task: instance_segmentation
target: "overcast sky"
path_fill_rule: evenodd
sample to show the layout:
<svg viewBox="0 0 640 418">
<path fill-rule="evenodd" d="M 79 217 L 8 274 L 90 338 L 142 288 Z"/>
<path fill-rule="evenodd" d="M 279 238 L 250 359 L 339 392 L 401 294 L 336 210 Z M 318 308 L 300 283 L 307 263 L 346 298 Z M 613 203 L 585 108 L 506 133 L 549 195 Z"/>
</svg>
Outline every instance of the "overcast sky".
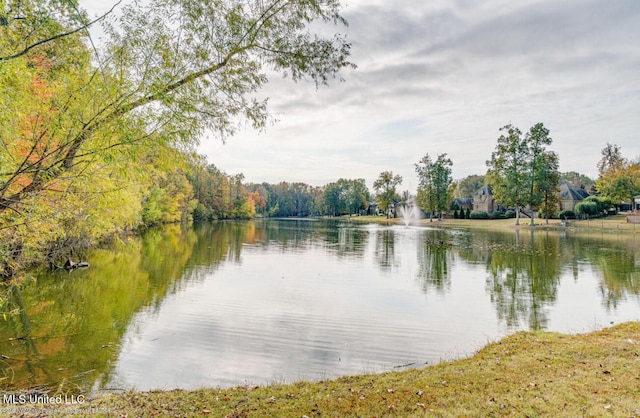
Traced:
<svg viewBox="0 0 640 418">
<path fill-rule="evenodd" d="M 247 182 L 300 181 L 319 186 L 341 178 L 365 178 L 370 188 L 382 170 L 390 170 L 404 177 L 401 190 L 415 190 L 418 184 L 413 165 L 425 154 L 447 153 L 453 162 L 453 177 L 459 179 L 472 174 L 484 174 L 501 127 L 511 122 L 524 132 L 539 121 L 551 130 L 552 148 L 559 154 L 561 171 L 578 171 L 595 178 L 601 149 L 609 142 L 620 145 L 624 156 L 635 159 L 640 153 L 640 1 L 634 0 L 443 1 L 405 0 L 347 0 L 344 11 L 350 27 L 337 29 L 347 33 L 352 46 L 352 60 L 359 68 L 343 72 L 345 80 L 317 90 L 311 82 L 296 83 L 274 76 L 263 92 L 278 123 L 261 132 L 247 128 L 223 144 L 215 137 L 204 139 L 199 149 L 211 162 L 229 174 L 244 173 Z"/>
</svg>

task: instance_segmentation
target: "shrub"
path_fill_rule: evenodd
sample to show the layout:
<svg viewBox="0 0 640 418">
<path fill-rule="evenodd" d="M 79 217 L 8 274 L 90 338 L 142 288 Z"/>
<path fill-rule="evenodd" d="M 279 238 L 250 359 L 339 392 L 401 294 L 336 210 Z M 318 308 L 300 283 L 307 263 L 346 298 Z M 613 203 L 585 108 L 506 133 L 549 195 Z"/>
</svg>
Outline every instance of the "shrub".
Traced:
<svg viewBox="0 0 640 418">
<path fill-rule="evenodd" d="M 473 211 L 471 212 L 470 213 L 470 219 L 488 219 L 489 217 L 488 213 L 484 211 Z"/>
<path fill-rule="evenodd" d="M 500 211 L 496 211 L 498 210 L 492 212 L 490 217 L 493 219 L 506 219 L 506 218 L 505 214 Z"/>
<path fill-rule="evenodd" d="M 513 210 L 507 210 L 504 214 L 505 218 L 515 218 L 516 216 L 516 212 Z"/>
<path fill-rule="evenodd" d="M 597 213 L 600 213 L 606 211 L 610 205 L 607 204 L 604 200 L 599 197 L 595 196 L 588 196 L 581 202 L 583 203 L 587 202 L 591 202 L 595 204 L 597 208 Z"/>
<path fill-rule="evenodd" d="M 465 217 L 466 219 L 470 219 L 470 215 L 471 211 L 469 208 L 467 208 L 465 213 Z"/>
<path fill-rule="evenodd" d="M 455 209 L 453 215 L 454 219 L 459 219 L 459 217 L 457 209 Z"/>
<path fill-rule="evenodd" d="M 576 205 L 575 210 L 576 215 L 579 215 L 584 218 L 598 214 L 598 206 L 596 202 L 592 201 L 584 201 Z"/>
<path fill-rule="evenodd" d="M 575 219 L 575 214 L 573 210 L 562 210 L 559 214 L 559 218 L 562 219 Z"/>
</svg>

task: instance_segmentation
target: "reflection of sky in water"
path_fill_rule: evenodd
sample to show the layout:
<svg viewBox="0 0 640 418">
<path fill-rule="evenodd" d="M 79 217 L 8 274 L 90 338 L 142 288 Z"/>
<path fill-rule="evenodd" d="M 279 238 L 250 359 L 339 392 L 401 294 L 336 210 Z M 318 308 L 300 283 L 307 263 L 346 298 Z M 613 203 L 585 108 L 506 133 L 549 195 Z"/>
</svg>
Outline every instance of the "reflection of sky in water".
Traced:
<svg viewBox="0 0 640 418">
<path fill-rule="evenodd" d="M 469 355 L 484 345 L 524 325 L 518 324 L 508 327 L 497 316 L 495 303 L 488 294 L 486 265 L 464 261 L 457 253 L 437 247 L 435 238 L 426 238 L 427 231 L 413 228 L 365 226 L 361 228 L 340 230 L 338 243 L 309 240 L 295 251 L 284 251 L 276 242 L 243 246 L 240 260 L 221 264 L 217 270 L 190 281 L 174 294 L 168 295 L 158 310 L 145 310 L 135 317 L 123 342 L 114 377 L 107 387 L 147 389 L 160 389 L 264 384 L 305 379 L 313 380 L 358 373 L 386 371 L 410 363 L 418 365 Z M 615 310 L 604 309 L 596 275 L 590 266 L 581 266 L 576 280 L 573 272 L 562 270 L 554 300 L 542 307 L 548 330 L 582 332 L 623 320 L 637 319 L 637 300 L 630 303 L 621 302 Z M 447 257 L 443 285 L 423 284 L 424 263 L 434 263 L 438 253 Z M 447 231 L 449 237 L 459 233 Z"/>
</svg>

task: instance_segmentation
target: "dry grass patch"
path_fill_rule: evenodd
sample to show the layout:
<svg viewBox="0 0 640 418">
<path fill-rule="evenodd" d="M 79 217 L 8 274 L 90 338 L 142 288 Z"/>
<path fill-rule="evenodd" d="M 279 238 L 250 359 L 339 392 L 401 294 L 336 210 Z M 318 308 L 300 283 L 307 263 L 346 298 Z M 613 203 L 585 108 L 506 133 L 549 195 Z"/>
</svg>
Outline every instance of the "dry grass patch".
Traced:
<svg viewBox="0 0 640 418">
<path fill-rule="evenodd" d="M 472 357 L 418 369 L 374 375 L 356 376 L 321 382 L 302 382 L 289 385 L 276 385 L 252 388 L 208 389 L 194 391 L 136 392 L 99 397 L 90 402 L 90 406 L 99 411 L 109 407 L 111 413 L 88 414 L 84 416 L 171 417 L 211 416 L 220 417 L 311 417 L 318 416 L 333 417 L 356 416 L 376 417 L 415 416 L 529 416 L 598 416 L 629 417 L 640 416 L 640 322 L 632 322 L 584 335 L 568 335 L 545 332 L 520 332 L 485 347 Z"/>
</svg>

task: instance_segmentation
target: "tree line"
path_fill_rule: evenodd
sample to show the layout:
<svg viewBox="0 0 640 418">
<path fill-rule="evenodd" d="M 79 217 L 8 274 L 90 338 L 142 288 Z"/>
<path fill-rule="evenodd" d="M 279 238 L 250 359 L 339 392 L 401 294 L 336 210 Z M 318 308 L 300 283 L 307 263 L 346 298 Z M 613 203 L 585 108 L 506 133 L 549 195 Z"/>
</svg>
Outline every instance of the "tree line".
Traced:
<svg viewBox="0 0 640 418">
<path fill-rule="evenodd" d="M 112 235 L 163 222 L 278 216 L 299 216 L 359 214 L 368 209 L 372 197 L 363 179 L 341 179 L 319 188 L 302 183 L 245 184 L 243 174 L 228 175 L 194 152 L 204 133 L 213 133 L 224 141 L 244 123 L 261 130 L 271 121 L 266 101 L 256 99 L 256 93 L 268 80 L 266 74 L 274 70 L 296 81 L 309 80 L 320 87 L 341 76 L 342 69 L 356 67 L 349 61 L 351 44 L 341 35 L 324 36 L 313 32 L 318 22 L 345 25 L 339 0 L 294 2 L 275 0 L 256 2 L 155 0 L 123 6 L 117 17 L 112 9 L 92 21 L 76 3 L 53 0 L 0 0 L 0 276 L 7 276 L 33 260 L 53 260 L 82 250 Z M 523 135 L 514 125 L 503 128 L 485 180 L 493 186 L 497 198 L 506 203 L 551 210 L 558 157 L 546 148 L 552 143 L 542 123 Z M 415 165 L 419 180 L 417 201 L 428 213 L 442 214 L 463 181 L 454 183 L 451 177 L 452 162 L 444 153 L 432 159 L 428 154 Z M 638 162 L 623 157 L 618 146 L 608 145 L 598 166 L 601 174 L 593 189 L 617 203 L 638 193 Z M 385 170 L 374 183 L 377 208 L 388 214 L 394 204 L 408 199 L 396 192 L 403 178 Z M 100 24 L 105 40 L 97 46 L 87 29 Z"/>
<path fill-rule="evenodd" d="M 530 223 L 534 224 L 534 213 L 538 213 L 539 217 L 547 219 L 561 215 L 559 188 L 561 181 L 566 181 L 575 187 L 584 189 L 593 195 L 576 205 L 575 212 L 580 215 L 589 216 L 603 213 L 611 206 L 620 207 L 627 202 L 633 206 L 634 196 L 640 194 L 640 157 L 630 160 L 622 156 L 620 147 L 608 143 L 601 151 L 602 159 L 598 162 L 599 178 L 595 181 L 584 175 L 576 172 L 560 173 L 558 154 L 548 149 L 552 142 L 549 130 L 541 123 L 537 123 L 525 133 L 511 123 L 499 129 L 500 135 L 490 159 L 486 161 L 487 171 L 485 175 L 473 175 L 454 183 L 451 175 L 452 161 L 444 154 L 440 154 L 434 161 L 428 153 L 414 166 L 419 180 L 416 203 L 431 216 L 435 214 L 441 215 L 450 208 L 452 200 L 456 197 L 471 197 L 484 185 L 490 186 L 496 201 L 512 209 L 518 225 L 522 207 L 530 209 Z"/>
<path fill-rule="evenodd" d="M 371 196 L 364 179 L 341 179 L 323 186 L 314 186 L 301 182 L 280 182 L 275 184 L 263 183 L 242 183 L 243 174 L 229 176 L 220 171 L 212 164 L 191 172 L 189 177 L 199 185 L 194 185 L 195 197 L 197 204 L 193 212 L 193 220 L 242 219 L 249 219 L 255 217 L 298 217 L 323 216 L 361 215 L 369 208 Z"/>
<path fill-rule="evenodd" d="M 340 28 L 346 24 L 339 0 L 293 2 L 281 0 L 259 1 L 157 0 L 120 6 L 117 15 L 113 8 L 93 21 L 74 1 L 42 0 L 1 0 L 0 5 L 0 275 L 7 276 L 33 260 L 57 258 L 67 248 L 77 249 L 92 245 L 110 235 L 136 228 L 140 225 L 179 220 L 191 213 L 204 218 L 250 215 L 251 204 L 242 200 L 241 178 L 222 176 L 193 156 L 200 139 L 212 133 L 223 141 L 246 123 L 260 130 L 271 121 L 267 101 L 257 98 L 257 92 L 268 81 L 267 74 L 275 72 L 296 81 L 310 81 L 320 87 L 342 77 L 343 69 L 356 67 L 349 61 L 351 45 L 342 34 L 320 27 L 324 23 Z M 214 194 L 200 181 L 208 176 L 229 194 Z M 93 41 L 89 29 L 99 24 L 103 35 L 100 43 Z"/>
</svg>

